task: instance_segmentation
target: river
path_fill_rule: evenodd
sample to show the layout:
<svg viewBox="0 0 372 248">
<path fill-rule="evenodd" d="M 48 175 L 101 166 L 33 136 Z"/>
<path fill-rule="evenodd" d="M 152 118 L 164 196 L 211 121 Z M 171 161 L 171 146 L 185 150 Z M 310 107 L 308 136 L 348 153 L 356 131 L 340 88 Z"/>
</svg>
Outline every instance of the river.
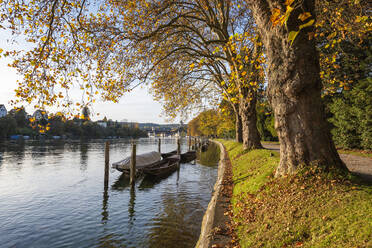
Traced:
<svg viewBox="0 0 372 248">
<path fill-rule="evenodd" d="M 38 247 L 149 247 L 194 247 L 199 236 L 202 218 L 209 201 L 217 175 L 218 148 L 213 145 L 198 158 L 205 158 L 195 164 L 181 164 L 180 170 L 161 180 L 140 179 L 131 190 L 128 180 L 122 177 L 120 172 L 110 168 L 110 187 L 105 191 L 103 186 L 104 172 L 104 141 L 48 142 L 28 141 L 24 143 L 0 142 L 0 247 Z M 131 154 L 131 146 L 129 140 L 115 140 L 110 144 L 110 163 L 118 161 Z M 157 141 L 153 139 L 139 139 L 137 143 L 137 154 L 157 150 Z M 162 153 L 176 149 L 176 139 L 163 139 L 162 144 Z M 187 147 L 183 142 L 181 151 L 186 151 Z"/>
</svg>

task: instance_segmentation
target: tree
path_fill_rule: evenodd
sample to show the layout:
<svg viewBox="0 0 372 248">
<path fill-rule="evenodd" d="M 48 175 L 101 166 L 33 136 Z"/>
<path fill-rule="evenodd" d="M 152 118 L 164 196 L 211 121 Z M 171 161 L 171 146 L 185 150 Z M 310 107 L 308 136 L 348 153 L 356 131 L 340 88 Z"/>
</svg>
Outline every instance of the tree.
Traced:
<svg viewBox="0 0 372 248">
<path fill-rule="evenodd" d="M 371 55 L 371 40 L 370 23 L 368 15 L 368 8 L 364 7 L 368 5 L 368 1 L 341 0 L 335 1 L 323 0 L 325 1 L 316 1 L 317 27 L 315 35 L 320 56 L 321 79 L 323 84 L 323 95 L 331 95 L 341 91 L 350 89 L 361 80 L 365 79 L 369 76 Z"/>
<path fill-rule="evenodd" d="M 319 163 L 328 169 L 335 168 L 346 169 L 337 152 L 331 137 L 328 125 L 325 119 L 324 111 L 321 99 L 321 90 L 322 86 L 319 74 L 319 60 L 315 45 L 315 40 L 311 38 L 314 28 L 313 24 L 315 20 L 315 2 L 311 0 L 296 1 L 288 0 L 284 2 L 277 0 L 246 0 L 251 10 L 264 44 L 267 56 L 268 98 L 274 111 L 276 128 L 280 143 L 280 163 L 276 172 L 277 176 L 295 172 L 300 165 L 309 165 L 313 163 Z M 282 21 L 283 25 L 274 25 Z"/>
<path fill-rule="evenodd" d="M 17 127 L 17 123 L 15 117 L 14 119 L 11 115 L 7 115 L 7 116 L 0 118 L 0 138 L 6 138 L 11 135 L 16 133 L 15 132 Z"/>
<path fill-rule="evenodd" d="M 144 81 L 154 75 L 156 70 L 167 65 L 168 58 L 186 56 L 196 60 L 189 65 L 203 64 L 202 60 L 213 59 L 215 64 L 220 59 L 231 66 L 225 73 L 234 72 L 238 85 L 244 82 L 239 74 L 244 74 L 238 62 L 240 54 L 229 47 L 224 47 L 229 41 L 230 36 L 251 31 L 250 19 L 245 16 L 247 12 L 240 8 L 239 1 L 144 1 L 98 1 L 99 11 L 95 16 L 90 10 L 90 1 L 36 1 L 25 7 L 23 0 L 4 1 L 4 10 L 3 19 L 9 20 L 11 29 L 15 32 L 23 32 L 30 42 L 34 42 L 36 48 L 20 56 L 14 61 L 13 66 L 25 75 L 25 80 L 20 85 L 17 94 L 20 98 L 30 102 L 37 99 L 41 105 L 59 104 L 59 99 L 63 97 L 63 92 L 54 89 L 68 89 L 76 77 L 80 78 L 80 87 L 84 93 L 88 102 L 93 101 L 95 94 L 101 93 L 106 100 L 116 101 L 125 92 L 132 89 L 132 83 L 136 80 Z M 244 143 L 247 148 L 261 147 L 255 121 L 242 125 L 247 139 L 255 139 Z M 238 115 L 245 115 L 244 122 L 255 116 L 255 107 L 248 107 L 244 111 L 236 110 Z M 249 97 L 240 92 L 238 96 L 242 106 L 255 105 L 255 101 L 248 103 L 254 94 Z M 62 106 L 71 108 L 71 101 L 66 101 Z M 240 118 L 237 118 L 237 130 L 240 130 Z M 248 49 L 247 45 L 242 47 L 242 51 Z M 247 88 L 250 83 L 245 82 Z"/>
<path fill-rule="evenodd" d="M 83 106 L 82 113 L 82 119 L 90 120 L 90 111 L 88 107 L 86 105 L 84 108 Z"/>
<path fill-rule="evenodd" d="M 17 109 L 13 109 L 8 113 L 15 119 L 17 123 L 17 127 L 21 128 L 26 127 L 29 122 L 27 118 L 27 114 L 24 108 L 25 107 L 22 107 Z"/>
<path fill-rule="evenodd" d="M 215 109 L 210 109 L 202 112 L 188 123 L 188 133 L 193 136 L 205 136 L 226 137 L 230 137 L 231 133 L 233 133 L 235 129 L 231 128 L 234 121 L 231 118 L 231 116 L 223 114 Z"/>
<path fill-rule="evenodd" d="M 168 7 L 165 2 L 164 12 L 167 18 L 157 16 L 156 23 L 164 23 L 158 30 L 149 32 L 146 37 L 151 37 L 148 42 L 157 44 L 148 57 L 158 67 L 153 77 L 155 82 L 155 88 L 162 90 L 156 92 L 161 95 L 165 92 L 170 92 L 163 98 L 167 99 L 171 108 L 168 112 L 176 106 L 181 110 L 190 91 L 186 90 L 186 94 L 177 94 L 178 100 L 173 97 L 175 91 L 165 89 L 173 89 L 175 85 L 184 85 L 184 74 L 179 72 L 179 68 L 183 71 L 188 71 L 188 78 L 193 72 L 200 73 L 193 78 L 201 79 L 200 72 L 207 72 L 208 81 L 216 85 L 231 104 L 236 114 L 236 137 L 238 141 L 242 141 L 246 149 L 261 148 L 260 139 L 256 126 L 255 99 L 255 90 L 252 86 L 261 83 L 256 76 L 257 65 L 250 62 L 261 57 L 260 53 L 252 53 L 258 43 L 251 39 L 248 32 L 252 32 L 250 18 L 244 18 L 244 10 L 238 10 L 231 2 L 219 1 L 214 2 L 206 1 L 201 1 L 194 4 L 186 1 L 186 2 L 175 3 L 180 10 L 173 10 L 170 21 L 168 15 Z M 141 50 L 149 54 L 147 47 L 153 48 L 150 44 L 142 46 Z M 163 76 L 169 73 L 169 67 L 172 67 L 172 74 L 165 81 Z M 183 60 L 186 66 L 179 66 L 179 60 Z M 170 57 L 174 58 L 178 62 L 169 62 Z M 238 34 L 235 29 L 239 29 L 244 34 Z M 159 40 L 167 41 L 163 45 Z M 239 134 L 243 128 L 243 137 Z M 137 33 L 143 32 L 142 28 Z M 239 27 L 234 27 L 235 23 Z M 157 59 L 157 54 L 161 55 Z"/>
</svg>

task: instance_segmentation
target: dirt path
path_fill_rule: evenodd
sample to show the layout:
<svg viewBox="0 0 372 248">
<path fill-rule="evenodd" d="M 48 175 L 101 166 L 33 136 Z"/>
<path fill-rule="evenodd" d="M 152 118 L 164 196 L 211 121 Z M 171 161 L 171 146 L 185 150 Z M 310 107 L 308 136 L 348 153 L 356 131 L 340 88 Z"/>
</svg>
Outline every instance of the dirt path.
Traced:
<svg viewBox="0 0 372 248">
<path fill-rule="evenodd" d="M 346 154 L 340 154 L 340 156 L 343 161 L 351 172 L 352 172 L 359 175 L 370 182 L 372 182 L 372 159 L 367 157 L 363 157 L 354 155 Z M 267 149 L 279 152 L 280 148 L 279 145 L 275 144 L 263 144 L 263 146 Z"/>
</svg>

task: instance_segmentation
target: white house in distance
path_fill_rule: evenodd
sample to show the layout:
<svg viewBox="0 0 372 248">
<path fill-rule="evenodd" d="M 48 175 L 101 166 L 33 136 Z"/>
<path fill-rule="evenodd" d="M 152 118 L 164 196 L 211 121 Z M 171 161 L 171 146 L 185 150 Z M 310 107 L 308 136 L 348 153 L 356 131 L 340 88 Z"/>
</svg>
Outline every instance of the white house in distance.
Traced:
<svg viewBox="0 0 372 248">
<path fill-rule="evenodd" d="M 5 117 L 7 114 L 7 110 L 5 106 L 6 105 L 0 104 L 0 118 Z"/>
<path fill-rule="evenodd" d="M 106 122 L 102 120 L 101 121 L 97 121 L 97 124 L 102 127 L 106 128 L 107 126 L 107 122 Z"/>
</svg>

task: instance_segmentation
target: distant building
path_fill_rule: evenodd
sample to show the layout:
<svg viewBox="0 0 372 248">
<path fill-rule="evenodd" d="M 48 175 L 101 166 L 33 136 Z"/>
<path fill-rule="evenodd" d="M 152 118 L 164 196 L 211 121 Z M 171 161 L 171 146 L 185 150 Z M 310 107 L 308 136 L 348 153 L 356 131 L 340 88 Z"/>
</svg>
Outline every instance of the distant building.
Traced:
<svg viewBox="0 0 372 248">
<path fill-rule="evenodd" d="M 139 128 L 139 123 L 135 122 L 128 122 L 120 121 L 122 122 L 118 122 L 116 123 L 122 127 L 135 128 Z"/>
<path fill-rule="evenodd" d="M 7 114 L 7 110 L 5 106 L 6 105 L 0 104 L 0 118 L 5 117 Z"/>
<path fill-rule="evenodd" d="M 33 117 L 34 117 L 36 121 L 39 121 L 43 119 L 46 120 L 48 120 L 48 116 L 45 110 L 37 110 L 33 113 Z"/>
<path fill-rule="evenodd" d="M 102 120 L 103 121 L 97 121 L 97 124 L 102 127 L 107 128 L 107 122 Z"/>
</svg>

